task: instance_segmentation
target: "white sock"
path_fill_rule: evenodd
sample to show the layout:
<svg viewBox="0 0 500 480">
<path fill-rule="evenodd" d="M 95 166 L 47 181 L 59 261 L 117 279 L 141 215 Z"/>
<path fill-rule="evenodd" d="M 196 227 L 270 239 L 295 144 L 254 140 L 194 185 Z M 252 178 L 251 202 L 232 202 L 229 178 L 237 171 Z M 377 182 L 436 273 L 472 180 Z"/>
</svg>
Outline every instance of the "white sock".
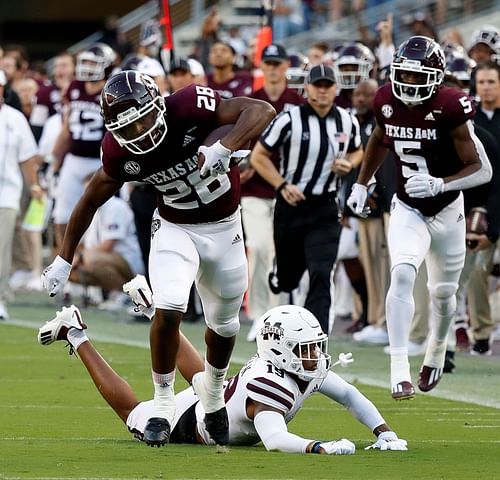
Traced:
<svg viewBox="0 0 500 480">
<path fill-rule="evenodd" d="M 447 343 L 446 339 L 444 340 L 437 340 L 432 332 L 429 339 L 424 358 L 423 364 L 430 367 L 437 368 L 443 368 L 445 360 Z"/>
<path fill-rule="evenodd" d="M 205 370 L 204 379 L 205 389 L 208 396 L 206 410 L 208 414 L 216 411 L 223 407 L 225 404 L 223 396 L 223 385 L 228 369 L 228 367 L 221 369 L 214 367 L 205 359 Z"/>
<path fill-rule="evenodd" d="M 413 290 L 416 277 L 416 270 L 412 265 L 406 264 L 401 264 L 395 266 L 391 273 L 391 281 L 389 290 L 386 299 L 386 319 L 389 341 L 391 348 L 399 348 L 403 347 L 407 348 L 412 321 L 415 309 L 413 294 Z"/>
<path fill-rule="evenodd" d="M 75 351 L 77 351 L 77 350 L 81 344 L 89 340 L 85 332 L 76 328 L 70 328 L 67 334 L 67 339 L 68 341 Z"/>
<path fill-rule="evenodd" d="M 411 383 L 410 366 L 408 359 L 408 351 L 407 347 L 395 348 L 391 347 L 391 386 L 394 386 L 399 383 L 403 381 L 407 381 Z"/>
<path fill-rule="evenodd" d="M 154 402 L 155 416 L 165 418 L 172 424 L 175 414 L 175 399 L 174 386 L 176 369 L 166 374 L 160 374 L 152 371 L 152 375 L 155 393 L 154 394 Z"/>
</svg>

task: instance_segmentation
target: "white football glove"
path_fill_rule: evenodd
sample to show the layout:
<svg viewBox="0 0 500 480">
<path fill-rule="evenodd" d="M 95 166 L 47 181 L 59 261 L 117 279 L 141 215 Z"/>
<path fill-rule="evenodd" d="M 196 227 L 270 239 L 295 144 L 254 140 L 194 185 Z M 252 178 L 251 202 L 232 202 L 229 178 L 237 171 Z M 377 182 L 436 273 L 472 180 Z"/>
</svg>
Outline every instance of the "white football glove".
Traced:
<svg viewBox="0 0 500 480">
<path fill-rule="evenodd" d="M 205 160 L 200 170 L 201 177 L 204 178 L 210 175 L 214 177 L 226 174 L 229 170 L 229 166 L 232 151 L 222 145 L 219 140 L 209 147 L 205 146 L 200 146 L 198 149 L 198 153 L 204 154 Z"/>
<path fill-rule="evenodd" d="M 380 433 L 375 443 L 365 448 L 365 450 L 374 449 L 380 449 L 381 451 L 385 451 L 389 450 L 394 451 L 407 451 L 407 441 L 403 439 L 398 438 L 395 432 L 388 431 Z"/>
<path fill-rule="evenodd" d="M 338 365 L 345 368 L 350 364 L 354 362 L 353 356 L 351 352 L 350 352 L 346 354 L 344 353 L 340 353 L 338 357 L 338 359 L 332 366 L 332 368 Z"/>
<path fill-rule="evenodd" d="M 55 296 L 62 288 L 68 280 L 71 271 L 72 265 L 58 255 L 54 260 L 42 273 L 41 278 L 42 285 L 48 292 L 51 297 Z"/>
<path fill-rule="evenodd" d="M 367 186 L 358 183 L 354 183 L 352 187 L 351 193 L 347 200 L 347 204 L 355 214 L 363 218 L 366 218 L 370 212 L 370 207 L 366 203 L 368 195 Z"/>
<path fill-rule="evenodd" d="M 152 293 L 146 279 L 143 275 L 137 275 L 133 279 L 123 285 L 123 292 L 129 295 L 135 306 L 136 310 L 141 312 L 150 319 L 154 316 L 155 310 Z"/>
<path fill-rule="evenodd" d="M 436 177 L 426 174 L 417 174 L 410 177 L 405 184 L 405 190 L 408 195 L 413 198 L 422 198 L 433 197 L 444 192 L 444 182 L 442 178 Z"/>
<path fill-rule="evenodd" d="M 355 453 L 355 445 L 350 441 L 346 439 L 341 439 L 336 441 L 324 442 L 320 444 L 320 447 L 324 449 L 327 454 L 346 455 L 351 455 Z"/>
</svg>

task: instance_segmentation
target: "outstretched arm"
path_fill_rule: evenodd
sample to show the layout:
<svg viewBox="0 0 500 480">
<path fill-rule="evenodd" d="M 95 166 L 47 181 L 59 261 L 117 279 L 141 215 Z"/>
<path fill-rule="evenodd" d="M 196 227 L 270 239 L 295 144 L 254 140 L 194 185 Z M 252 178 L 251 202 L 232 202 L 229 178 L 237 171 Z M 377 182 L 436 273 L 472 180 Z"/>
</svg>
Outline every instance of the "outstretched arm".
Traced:
<svg viewBox="0 0 500 480">
<path fill-rule="evenodd" d="M 353 454 L 356 450 L 354 444 L 348 440 L 344 439 L 328 442 L 322 442 L 303 438 L 288 431 L 284 416 L 282 412 L 272 407 L 250 399 L 247 404 L 247 414 L 249 418 L 253 419 L 255 428 L 267 451 L 275 450 L 288 453 L 303 453 L 336 454 L 340 455 L 347 454 Z"/>
<path fill-rule="evenodd" d="M 75 207 L 70 218 L 59 255 L 68 262 L 71 263 L 75 251 L 83 235 L 89 226 L 98 208 L 113 196 L 121 187 L 124 184 L 109 177 L 101 167 L 93 176 L 78 203 Z"/>
<path fill-rule="evenodd" d="M 130 413 L 139 403 L 131 387 L 105 360 L 90 341 L 85 341 L 78 347 L 77 352 L 100 394 L 122 420 L 125 424 Z M 180 344 L 177 359 L 177 367 L 185 379 L 190 383 L 192 376 L 196 373 L 204 370 L 204 364 L 203 359 L 187 338 L 180 331 Z"/>
<path fill-rule="evenodd" d="M 330 371 L 327 375 L 320 388 L 319 391 L 343 406 L 348 410 L 377 437 L 377 442 L 367 448 L 374 448 L 384 450 L 407 450 L 406 445 L 406 441 L 398 438 L 385 421 L 378 410 L 372 402 L 367 398 L 355 387 L 344 380 L 334 372 Z"/>
</svg>

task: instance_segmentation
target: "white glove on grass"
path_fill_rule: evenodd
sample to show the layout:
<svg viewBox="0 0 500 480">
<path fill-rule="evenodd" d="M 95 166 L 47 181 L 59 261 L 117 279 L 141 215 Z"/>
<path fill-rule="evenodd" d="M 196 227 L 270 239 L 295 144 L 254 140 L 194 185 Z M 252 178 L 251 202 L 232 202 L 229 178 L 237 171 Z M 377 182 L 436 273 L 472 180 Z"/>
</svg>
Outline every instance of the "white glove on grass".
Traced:
<svg viewBox="0 0 500 480">
<path fill-rule="evenodd" d="M 407 441 L 403 439 L 398 438 L 395 432 L 389 431 L 380 433 L 375 443 L 365 448 L 365 450 L 374 449 L 379 449 L 382 451 L 392 450 L 393 451 L 407 451 Z"/>
<path fill-rule="evenodd" d="M 350 441 L 346 439 L 341 439 L 336 441 L 324 442 L 319 445 L 325 450 L 326 454 L 345 455 L 351 455 L 355 453 L 355 445 Z"/>
</svg>

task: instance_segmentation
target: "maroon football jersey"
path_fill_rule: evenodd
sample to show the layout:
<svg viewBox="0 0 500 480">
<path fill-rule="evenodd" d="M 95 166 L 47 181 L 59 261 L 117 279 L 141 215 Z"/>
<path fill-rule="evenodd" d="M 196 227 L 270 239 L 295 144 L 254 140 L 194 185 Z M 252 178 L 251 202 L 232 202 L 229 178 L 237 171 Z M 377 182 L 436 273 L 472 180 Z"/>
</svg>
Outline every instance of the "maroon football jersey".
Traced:
<svg viewBox="0 0 500 480">
<path fill-rule="evenodd" d="M 215 82 L 212 74 L 207 75 L 207 85 L 218 93 L 222 98 L 227 99 L 239 96 L 249 96 L 252 91 L 252 84 L 253 80 L 251 74 L 245 71 L 235 72 L 234 77 L 228 81 L 220 83 Z"/>
<path fill-rule="evenodd" d="M 335 105 L 339 107 L 343 108 L 349 111 L 352 110 L 352 94 L 353 90 L 349 89 L 342 89 L 335 98 Z"/>
<path fill-rule="evenodd" d="M 305 98 L 292 88 L 286 88 L 280 97 L 275 101 L 271 101 L 263 88 L 252 93 L 251 97 L 256 99 L 263 100 L 271 104 L 275 109 L 277 113 L 288 110 L 294 106 L 305 104 Z M 241 187 L 242 196 L 251 196 L 261 198 L 266 198 L 273 199 L 276 195 L 275 189 L 255 171 L 251 179 L 244 183 Z M 271 159 L 276 167 L 279 169 L 280 155 L 279 151 L 275 151 L 272 155 Z"/>
<path fill-rule="evenodd" d="M 103 119 L 101 115 L 100 102 L 100 92 L 92 95 L 87 94 L 85 90 L 85 83 L 74 80 L 70 85 L 65 95 L 65 105 L 69 110 L 69 126 L 71 137 L 71 143 L 69 152 L 75 155 L 83 157 L 99 158 L 101 142 L 105 133 Z"/>
<path fill-rule="evenodd" d="M 210 88 L 195 85 L 191 85 L 165 98 L 167 133 L 161 144 L 148 153 L 140 155 L 133 154 L 120 146 L 109 131 L 105 136 L 102 145 L 102 156 L 103 168 L 106 174 L 119 181 L 141 181 L 151 183 L 157 190 L 157 203 L 160 215 L 172 223 L 193 224 L 218 221 L 234 213 L 238 207 L 240 192 L 239 170 L 237 166 L 232 167 L 227 175 L 202 179 L 199 172 L 197 150 L 211 131 L 218 126 L 215 111 L 220 101 L 219 95 Z"/>
<path fill-rule="evenodd" d="M 404 187 L 408 178 L 417 172 L 443 178 L 457 173 L 464 166 L 454 146 L 450 133 L 454 129 L 474 117 L 475 108 L 470 98 L 459 89 L 445 87 L 441 87 L 435 95 L 423 103 L 410 109 L 393 96 L 390 83 L 383 85 L 377 92 L 374 101 L 374 108 L 377 122 L 384 131 L 384 145 L 395 152 L 397 171 L 397 196 L 408 205 L 419 210 L 426 216 L 433 216 L 458 197 L 459 191 L 450 191 L 431 198 L 416 199 L 408 196 Z"/>
<path fill-rule="evenodd" d="M 30 119 L 30 124 L 39 127 L 43 127 L 47 119 L 51 116 L 61 111 L 62 93 L 55 85 L 50 83 L 41 85 L 37 92 L 33 109 Z"/>
</svg>

